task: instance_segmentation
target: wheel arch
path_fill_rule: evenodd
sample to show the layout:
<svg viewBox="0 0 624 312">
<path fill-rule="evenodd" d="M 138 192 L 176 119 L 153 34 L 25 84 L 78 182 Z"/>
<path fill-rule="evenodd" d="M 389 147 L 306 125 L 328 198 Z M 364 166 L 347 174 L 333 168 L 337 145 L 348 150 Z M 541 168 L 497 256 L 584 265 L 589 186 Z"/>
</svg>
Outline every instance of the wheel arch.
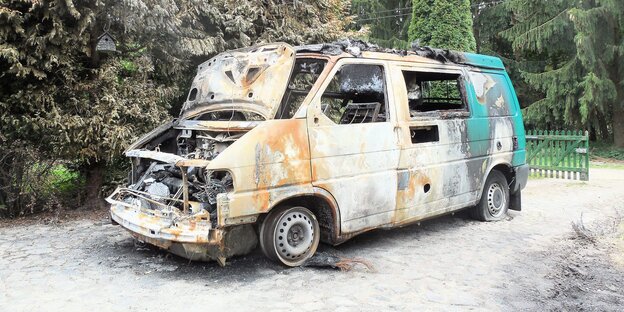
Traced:
<svg viewBox="0 0 624 312">
<path fill-rule="evenodd" d="M 479 202 L 483 193 L 483 190 L 488 177 L 490 176 L 491 172 L 495 170 L 501 172 L 505 176 L 508 186 L 512 184 L 514 180 L 515 176 L 515 171 L 514 173 L 513 167 L 510 163 L 502 161 L 503 162 L 493 163 L 486 172 L 488 173 L 483 176 L 479 190 L 478 195 L 477 202 Z"/>
<path fill-rule="evenodd" d="M 290 196 L 283 199 L 273 205 L 267 212 L 267 213 L 277 207 L 284 206 L 302 206 L 311 210 L 317 218 L 321 232 L 321 241 L 326 243 L 333 244 L 337 243 L 340 232 L 340 214 L 337 203 L 333 196 L 327 191 L 321 188 L 314 187 L 312 193 L 303 193 Z"/>
</svg>

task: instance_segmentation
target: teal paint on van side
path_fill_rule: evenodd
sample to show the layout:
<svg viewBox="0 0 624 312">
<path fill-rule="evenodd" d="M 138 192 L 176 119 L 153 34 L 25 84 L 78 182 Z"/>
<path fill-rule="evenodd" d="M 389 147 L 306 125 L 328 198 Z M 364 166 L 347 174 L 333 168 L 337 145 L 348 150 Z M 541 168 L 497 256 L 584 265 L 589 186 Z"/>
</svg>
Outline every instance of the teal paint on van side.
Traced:
<svg viewBox="0 0 624 312">
<path fill-rule="evenodd" d="M 499 58 L 491 56 L 477 54 L 471 53 L 464 53 L 465 60 L 463 63 L 467 65 L 470 65 L 483 68 L 498 69 L 504 70 L 505 68 L 503 63 Z"/>
<path fill-rule="evenodd" d="M 485 155 L 492 152 L 490 145 L 493 133 L 493 120 L 498 117 L 502 117 L 512 122 L 513 134 L 517 139 L 518 147 L 514 150 L 511 165 L 515 167 L 525 164 L 526 153 L 525 148 L 526 143 L 524 127 L 520 108 L 515 91 L 508 75 L 504 69 L 499 70 L 487 69 L 468 69 L 469 75 L 466 80 L 466 94 L 472 115 L 467 122 L 468 138 L 470 142 L 470 148 L 472 155 Z M 492 66 L 502 65 L 499 59 L 487 56 L 471 55 L 475 57 L 471 63 L 486 62 Z M 478 89 L 481 94 L 476 94 Z"/>
<path fill-rule="evenodd" d="M 465 60 L 464 64 L 473 66 L 485 69 L 484 73 L 488 72 L 503 76 L 499 88 L 505 99 L 515 110 L 511 116 L 513 122 L 514 132 L 518 139 L 518 149 L 513 153 L 512 166 L 518 166 L 526 164 L 526 141 L 524 125 L 522 118 L 522 113 L 516 92 L 509 76 L 505 70 L 505 66 L 500 58 L 492 56 L 470 53 L 464 53 Z M 467 94 L 473 114 L 471 120 L 476 116 L 488 116 L 488 109 L 486 105 L 479 105 L 477 99 L 474 89 L 474 85 L 469 81 L 466 86 Z M 471 140 L 477 140 L 482 139 L 478 133 L 489 133 L 489 124 L 486 122 L 474 122 L 469 122 L 468 135 Z M 483 147 L 479 146 L 475 146 L 480 151 Z M 486 69 L 496 69 L 490 71 Z"/>
<path fill-rule="evenodd" d="M 524 126 L 523 121 L 522 113 L 516 93 L 510 78 L 506 72 L 502 73 L 505 77 L 507 82 L 507 90 L 510 92 L 512 101 L 516 108 L 516 113 L 513 117 L 514 127 L 514 132 L 517 136 L 518 146 L 517 150 L 513 153 L 512 166 L 518 166 L 526 164 L 526 135 Z"/>
<path fill-rule="evenodd" d="M 468 140 L 470 149 L 469 151 L 471 155 L 486 155 L 490 146 L 489 136 L 490 130 L 489 124 L 486 119 L 485 119 L 480 116 L 487 116 L 487 110 L 485 106 L 477 104 L 477 98 L 472 81 L 467 76 L 465 81 L 467 94 L 466 95 L 471 115 L 466 122 Z"/>
</svg>

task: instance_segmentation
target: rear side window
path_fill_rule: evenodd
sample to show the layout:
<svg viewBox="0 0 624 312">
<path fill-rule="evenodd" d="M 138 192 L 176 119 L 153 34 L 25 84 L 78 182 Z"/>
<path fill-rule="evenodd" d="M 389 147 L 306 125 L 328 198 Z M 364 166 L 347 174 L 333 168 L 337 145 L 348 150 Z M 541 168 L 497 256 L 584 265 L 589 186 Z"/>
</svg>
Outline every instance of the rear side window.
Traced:
<svg viewBox="0 0 624 312">
<path fill-rule="evenodd" d="M 332 79 L 321 97 L 321 109 L 324 114 L 337 124 L 352 124 L 361 123 L 384 122 L 387 120 L 387 104 L 385 92 L 386 88 L 383 67 L 379 65 L 359 64 L 348 64 L 341 67 Z"/>
<path fill-rule="evenodd" d="M 406 86 L 409 108 L 411 117 L 416 117 L 425 113 L 441 111 L 460 112 L 467 112 L 467 107 L 464 94 L 463 80 L 460 74 L 438 73 L 411 71 L 402 71 Z"/>
</svg>

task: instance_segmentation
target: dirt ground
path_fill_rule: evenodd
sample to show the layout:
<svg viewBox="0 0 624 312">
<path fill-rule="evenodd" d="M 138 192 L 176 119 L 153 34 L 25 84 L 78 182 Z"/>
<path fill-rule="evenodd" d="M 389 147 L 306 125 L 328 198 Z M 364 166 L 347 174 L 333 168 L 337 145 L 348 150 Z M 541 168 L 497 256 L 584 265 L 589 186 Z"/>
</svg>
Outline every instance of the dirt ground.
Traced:
<svg viewBox="0 0 624 312">
<path fill-rule="evenodd" d="M 0 311 L 156 311 L 175 310 L 196 311 L 217 310 L 230 311 L 259 309 L 300 311 L 473 310 L 516 311 L 520 310 L 621 311 L 624 303 L 624 227 L 620 220 L 624 213 L 624 170 L 592 169 L 589 182 L 533 178 L 523 194 L 523 212 L 512 212 L 507 220 L 494 223 L 473 222 L 463 212 L 399 229 L 366 233 L 336 248 L 323 247 L 324 251 L 367 260 L 374 265 L 375 273 L 360 265 L 348 272 L 322 268 L 303 268 L 287 269 L 266 260 L 259 251 L 247 256 L 230 260 L 228 267 L 222 268 L 213 263 L 194 263 L 136 243 L 119 227 L 113 226 L 102 216 L 59 222 L 20 222 L 16 225 L 0 223 Z M 576 232 L 571 223 L 577 221 Z"/>
</svg>

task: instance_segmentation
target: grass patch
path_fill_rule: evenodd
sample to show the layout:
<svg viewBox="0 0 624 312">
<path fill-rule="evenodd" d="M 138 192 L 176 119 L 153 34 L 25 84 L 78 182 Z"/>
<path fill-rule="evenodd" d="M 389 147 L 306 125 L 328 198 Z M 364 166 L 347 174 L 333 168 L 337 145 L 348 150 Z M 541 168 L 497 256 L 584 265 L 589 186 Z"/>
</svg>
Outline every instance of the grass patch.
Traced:
<svg viewBox="0 0 624 312">
<path fill-rule="evenodd" d="M 591 160 L 590 167 L 595 168 L 611 169 L 615 169 L 624 170 L 624 148 L 619 148 L 614 146 L 610 143 L 602 142 L 592 142 L 590 150 L 590 154 Z"/>
<path fill-rule="evenodd" d="M 590 164 L 590 168 L 607 169 L 613 169 L 620 170 L 624 170 L 624 163 L 618 163 L 610 162 L 612 163 L 606 162 L 602 163 L 604 162 L 595 163 L 597 162 L 593 162 L 591 163 Z"/>
<path fill-rule="evenodd" d="M 37 182 L 31 185 L 30 191 L 47 200 L 44 201 L 54 200 L 61 203 L 70 205 L 77 202 L 78 197 L 85 185 L 85 178 L 78 170 L 74 169 L 70 166 L 63 164 L 56 164 L 46 169 L 44 164 L 38 163 L 31 168 L 32 174 L 36 174 L 40 177 Z"/>
</svg>

